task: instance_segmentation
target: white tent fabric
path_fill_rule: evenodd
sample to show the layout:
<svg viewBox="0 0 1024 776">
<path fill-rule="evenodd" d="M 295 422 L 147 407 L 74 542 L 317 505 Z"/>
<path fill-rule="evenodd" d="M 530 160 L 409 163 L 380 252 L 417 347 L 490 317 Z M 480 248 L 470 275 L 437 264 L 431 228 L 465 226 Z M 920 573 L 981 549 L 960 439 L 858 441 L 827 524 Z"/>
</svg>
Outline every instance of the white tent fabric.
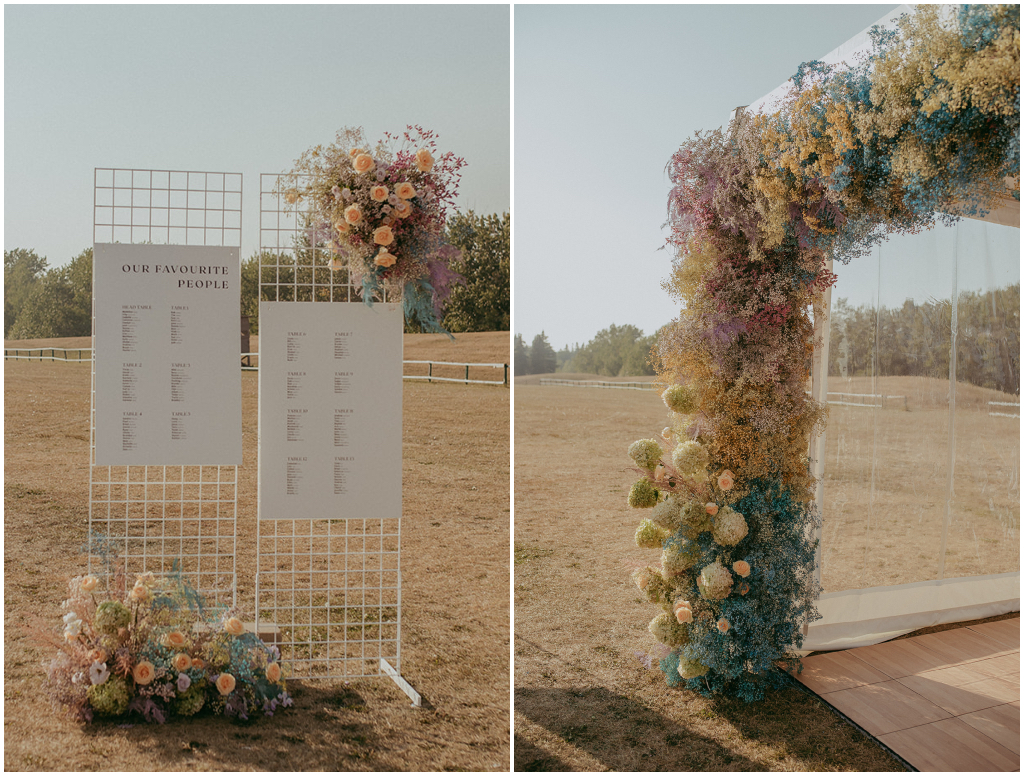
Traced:
<svg viewBox="0 0 1024 776">
<path fill-rule="evenodd" d="M 876 333 L 868 371 L 871 388 L 856 395 L 829 394 L 829 374 L 837 359 L 828 353 L 847 344 L 829 342 L 834 323 L 831 290 L 825 297 L 823 315 L 816 315 L 816 347 L 812 395 L 820 399 L 838 397 L 832 404 L 885 401 L 883 384 L 894 378 L 880 368 L 880 315 L 912 301 L 911 309 L 936 310 L 946 304 L 952 311 L 952 324 L 937 351 L 951 363 L 952 382 L 929 377 L 930 405 L 924 398 L 912 408 L 908 397 L 900 397 L 918 424 L 931 422 L 930 434 L 948 440 L 947 462 L 931 463 L 931 479 L 920 484 L 936 504 L 918 508 L 917 520 L 890 520 L 894 527 L 881 524 L 898 511 L 883 502 L 892 495 L 877 487 L 875 479 L 900 462 L 892 450 L 907 442 L 889 428 L 893 416 L 883 417 L 883 406 L 841 410 L 860 414 L 849 428 L 873 426 L 871 447 L 858 462 L 871 468 L 870 496 L 841 470 L 853 470 L 835 437 L 842 427 L 828 429 L 832 444 L 826 454 L 826 438 L 816 440 L 811 457 L 821 478 L 817 502 L 822 514 L 826 593 L 817 602 L 822 617 L 805 632 L 804 651 L 844 649 L 878 643 L 923 627 L 996 615 L 1020 610 L 1019 531 L 1019 406 L 1009 412 L 987 412 L 1007 418 L 1006 440 L 994 453 L 1014 471 L 1009 500 L 1001 503 L 1007 527 L 1001 542 L 982 521 L 991 518 L 955 495 L 985 476 L 970 467 L 976 448 L 967 449 L 964 429 L 977 436 L 984 402 L 973 395 L 970 415 L 967 393 L 975 390 L 957 370 L 957 342 L 975 335 L 957 323 L 957 305 L 990 298 L 994 326 L 1016 328 L 1019 343 L 1019 317 L 997 304 L 999 294 L 1019 283 L 1019 233 L 1010 249 L 1005 227 L 1020 227 L 1020 202 L 1007 196 L 1003 206 L 986 215 L 976 229 L 933 230 L 938 234 L 902 238 L 897 249 L 887 243 L 885 264 L 879 247 L 876 272 L 866 257 L 868 277 L 861 277 L 861 287 L 874 285 L 870 305 Z M 857 63 L 871 51 L 867 28 L 821 59 L 827 64 Z M 792 85 L 787 82 L 742 110 L 770 113 L 778 107 Z M 862 527 L 850 528 L 857 521 L 835 493 L 845 488 L 870 503 L 853 503 L 853 509 L 868 515 Z M 838 267 L 837 300 L 857 292 L 846 267 Z M 916 9 L 903 4 L 878 21 L 879 26 L 894 28 L 899 17 Z M 875 579 L 908 579 L 903 584 L 862 585 Z M 889 542 L 898 543 L 882 560 L 872 554 Z M 900 262 L 914 266 L 910 276 L 891 268 Z M 936 278 L 946 278 L 945 290 L 934 291 Z M 922 545 L 901 553 L 900 541 Z M 848 561 L 843 554 L 863 553 L 863 560 Z M 1015 398 L 990 392 L 985 398 Z M 822 555 L 819 547 L 818 575 L 822 574 Z M 844 570 L 829 573 L 829 563 Z M 965 398 L 957 404 L 957 386 Z M 971 575 L 949 573 L 966 568 Z M 843 377 L 848 358 L 842 355 Z M 998 511 L 989 498 L 989 512 Z M 928 534 L 923 543 L 916 534 Z"/>
</svg>

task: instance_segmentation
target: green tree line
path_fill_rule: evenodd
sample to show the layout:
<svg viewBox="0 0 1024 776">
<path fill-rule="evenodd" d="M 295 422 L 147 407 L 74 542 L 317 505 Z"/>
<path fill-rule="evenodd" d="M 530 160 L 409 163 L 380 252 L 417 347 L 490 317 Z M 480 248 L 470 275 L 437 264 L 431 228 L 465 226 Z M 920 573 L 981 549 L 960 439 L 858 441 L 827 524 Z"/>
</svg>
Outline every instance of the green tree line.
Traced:
<svg viewBox="0 0 1024 776">
<path fill-rule="evenodd" d="M 948 379 L 950 371 L 952 308 L 951 300 L 929 300 L 920 304 L 909 299 L 899 308 L 875 308 L 868 305 L 852 307 L 844 297 L 832 305 L 830 328 L 829 375 L 866 376 L 877 370 L 877 374 L 889 376 L 923 376 Z M 1013 394 L 1020 392 L 1020 287 L 1020 283 L 986 292 L 962 292 L 957 297 L 956 380 Z"/>
<path fill-rule="evenodd" d="M 528 348 L 521 334 L 517 334 L 514 339 L 513 358 L 514 375 L 553 373 L 557 371 L 593 374 L 608 376 L 630 376 L 651 375 L 655 373 L 651 360 L 651 353 L 657 339 L 657 334 L 645 336 L 641 330 L 632 325 L 618 326 L 614 324 L 600 332 L 585 346 L 575 344 L 572 348 L 566 347 L 555 353 L 543 331 L 535 337 Z"/>
<path fill-rule="evenodd" d="M 64 267 L 49 269 L 46 258 L 38 256 L 33 250 L 18 248 L 5 252 L 4 301 L 4 339 L 22 339 L 87 336 L 91 333 L 92 297 L 92 248 L 85 250 Z M 447 240 L 462 252 L 452 267 L 465 281 L 455 285 L 444 311 L 442 323 L 451 332 L 508 331 L 510 327 L 510 264 L 511 224 L 509 214 L 480 216 L 471 211 L 453 215 L 447 226 Z M 240 292 L 240 314 L 249 316 L 252 333 L 257 333 L 261 283 L 278 284 L 276 301 L 313 301 L 313 282 L 326 285 L 330 273 L 328 253 L 301 249 L 276 257 L 271 253 L 256 253 L 241 263 Z M 348 282 L 344 271 L 334 273 L 335 301 L 345 300 L 338 285 Z M 315 293 L 316 301 L 330 301 L 331 288 L 318 284 Z M 414 320 L 406 323 L 406 331 L 421 330 Z M 262 299 L 273 300 L 271 290 L 263 290 Z"/>
</svg>

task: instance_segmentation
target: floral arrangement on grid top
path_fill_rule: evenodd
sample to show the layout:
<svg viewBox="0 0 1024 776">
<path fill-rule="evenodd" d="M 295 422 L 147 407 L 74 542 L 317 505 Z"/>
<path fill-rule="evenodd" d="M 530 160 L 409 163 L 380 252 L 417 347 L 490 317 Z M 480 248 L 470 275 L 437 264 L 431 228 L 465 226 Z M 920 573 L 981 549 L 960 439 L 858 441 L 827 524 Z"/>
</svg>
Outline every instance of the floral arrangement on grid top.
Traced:
<svg viewBox="0 0 1024 776">
<path fill-rule="evenodd" d="M 208 610 L 201 596 L 177 573 L 159 577 L 149 573 L 139 576 L 129 590 L 123 572 L 103 576 L 77 576 L 69 581 L 69 598 L 63 602 L 63 627 L 36 635 L 58 649 L 48 667 L 46 686 L 56 708 L 76 721 L 89 722 L 99 718 L 117 718 L 134 712 L 149 722 L 164 723 L 171 715 L 189 717 L 206 710 L 246 720 L 251 713 L 271 716 L 278 708 L 291 706 L 277 648 L 265 645 L 255 634 L 247 632 L 233 610 Z"/>
<path fill-rule="evenodd" d="M 296 207 L 305 198 L 310 218 L 307 234 L 312 244 L 328 245 L 334 256 L 329 266 L 336 271 L 347 268 L 353 283 L 362 283 L 364 301 L 369 305 L 385 290 L 402 296 L 406 319 L 414 319 L 429 331 L 447 333 L 440 324 L 444 303 L 455 283 L 465 281 L 449 267 L 461 254 L 443 239 L 448 209 L 453 206 L 465 160 L 449 152 L 438 154 L 434 132 L 410 125 L 400 136 L 387 133 L 372 152 L 361 129 L 340 129 L 335 144 L 310 148 L 296 161 L 293 171 L 281 178 L 280 188 L 287 204 Z"/>
</svg>

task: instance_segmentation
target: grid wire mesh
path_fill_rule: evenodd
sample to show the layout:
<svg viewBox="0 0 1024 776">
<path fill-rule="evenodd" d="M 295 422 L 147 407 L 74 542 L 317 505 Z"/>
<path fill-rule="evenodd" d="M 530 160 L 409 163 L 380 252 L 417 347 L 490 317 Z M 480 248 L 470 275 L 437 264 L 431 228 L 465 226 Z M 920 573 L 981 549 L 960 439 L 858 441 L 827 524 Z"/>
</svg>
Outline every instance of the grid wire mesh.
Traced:
<svg viewBox="0 0 1024 776">
<path fill-rule="evenodd" d="M 96 374 L 94 357 L 91 380 L 89 537 L 101 536 L 116 543 L 127 574 L 167 573 L 177 566 L 185 578 L 213 604 L 236 605 L 237 466 L 118 466 L 96 465 Z M 94 175 L 94 243 L 188 245 L 241 247 L 242 174 L 236 173 L 96 168 Z M 90 572 L 104 568 L 104 557 L 92 550 L 87 558 Z M 95 308 L 93 316 L 93 354 L 95 350 Z"/>
<path fill-rule="evenodd" d="M 272 628 L 290 677 L 333 680 L 382 676 L 381 659 L 400 671 L 401 578 L 400 573 L 400 541 L 401 517 L 388 519 L 284 520 L 257 520 L 256 626 Z M 362 304 L 362 288 L 353 282 L 347 270 L 330 268 L 333 256 L 323 236 L 309 228 L 309 202 L 300 200 L 293 206 L 285 205 L 280 175 L 262 174 L 260 184 L 260 299 L 266 301 L 304 301 Z"/>
</svg>

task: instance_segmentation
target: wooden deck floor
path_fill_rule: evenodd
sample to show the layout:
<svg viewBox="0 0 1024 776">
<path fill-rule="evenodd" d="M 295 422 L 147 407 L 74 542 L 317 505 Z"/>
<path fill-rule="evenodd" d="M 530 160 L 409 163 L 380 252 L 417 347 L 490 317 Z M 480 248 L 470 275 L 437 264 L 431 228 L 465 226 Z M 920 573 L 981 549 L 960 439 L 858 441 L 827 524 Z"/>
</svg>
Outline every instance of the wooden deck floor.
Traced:
<svg viewBox="0 0 1024 776">
<path fill-rule="evenodd" d="M 1016 617 L 806 658 L 803 672 L 797 677 L 802 683 L 921 771 L 1020 771 L 1020 618 Z"/>
</svg>

